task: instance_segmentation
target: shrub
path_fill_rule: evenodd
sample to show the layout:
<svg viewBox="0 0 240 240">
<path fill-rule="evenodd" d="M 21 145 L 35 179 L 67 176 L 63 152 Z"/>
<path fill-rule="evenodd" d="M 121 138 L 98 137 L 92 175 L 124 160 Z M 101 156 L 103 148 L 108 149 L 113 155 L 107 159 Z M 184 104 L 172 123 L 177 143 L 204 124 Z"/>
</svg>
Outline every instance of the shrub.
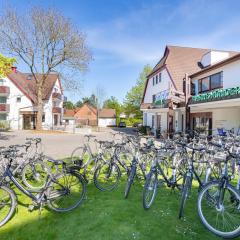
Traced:
<svg viewBox="0 0 240 240">
<path fill-rule="evenodd" d="M 10 129 L 10 125 L 9 121 L 4 120 L 0 120 L 0 130 L 9 130 Z"/>
</svg>

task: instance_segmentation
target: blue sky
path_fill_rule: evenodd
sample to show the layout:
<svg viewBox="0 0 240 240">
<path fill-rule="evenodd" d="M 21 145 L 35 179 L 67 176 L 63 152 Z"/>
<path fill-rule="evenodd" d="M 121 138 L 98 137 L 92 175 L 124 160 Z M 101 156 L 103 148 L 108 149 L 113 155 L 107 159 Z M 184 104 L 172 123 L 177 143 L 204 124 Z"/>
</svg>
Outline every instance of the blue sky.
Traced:
<svg viewBox="0 0 240 240">
<path fill-rule="evenodd" d="M 213 0 L 209 1 L 201 0 L 172 0 L 168 1 L 160 0 L 157 1 L 153 0 L 144 1 L 140 0 L 94 0 L 43 0 L 37 1 L 21 0 L 8 0 L 7 2 L 16 7 L 21 11 L 32 5 L 39 5 L 49 7 L 56 7 L 67 17 L 71 18 L 74 23 L 87 34 L 87 42 L 92 51 L 94 59 L 89 66 L 89 71 L 80 77 L 82 88 L 81 94 L 66 93 L 69 99 L 75 101 L 83 96 L 90 95 L 97 87 L 105 89 L 106 97 L 115 96 L 122 101 L 127 91 L 134 85 L 137 78 L 144 65 L 147 64 L 154 66 L 160 58 L 166 45 L 178 45 L 194 47 L 234 50 L 240 51 L 240 16 L 239 12 L 240 6 L 240 1 L 228 0 Z M 1 8 L 7 1 L 0 0 L 0 6 Z"/>
</svg>

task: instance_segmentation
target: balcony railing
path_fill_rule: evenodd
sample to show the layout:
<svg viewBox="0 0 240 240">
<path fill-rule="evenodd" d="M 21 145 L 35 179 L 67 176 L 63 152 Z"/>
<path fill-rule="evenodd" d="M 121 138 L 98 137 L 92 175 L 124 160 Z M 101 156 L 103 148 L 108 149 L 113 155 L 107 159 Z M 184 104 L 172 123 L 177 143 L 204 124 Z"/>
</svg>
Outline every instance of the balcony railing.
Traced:
<svg viewBox="0 0 240 240">
<path fill-rule="evenodd" d="M 62 100 L 62 95 L 59 93 L 54 92 L 53 94 L 52 92 L 52 96 L 53 100 Z"/>
<path fill-rule="evenodd" d="M 9 96 L 10 92 L 10 88 L 7 86 L 0 86 L 0 96 Z"/>
<path fill-rule="evenodd" d="M 57 113 L 61 114 L 62 108 L 58 107 L 53 107 L 52 109 L 52 113 Z"/>
<path fill-rule="evenodd" d="M 195 104 L 209 102 L 217 101 L 228 100 L 238 98 L 240 98 L 240 87 L 234 87 L 232 88 L 224 89 L 220 89 L 214 90 L 209 92 L 196 95 L 191 97 L 189 104 Z"/>
<path fill-rule="evenodd" d="M 9 104 L 1 103 L 0 104 L 0 113 L 8 113 L 10 110 L 10 105 Z"/>
</svg>

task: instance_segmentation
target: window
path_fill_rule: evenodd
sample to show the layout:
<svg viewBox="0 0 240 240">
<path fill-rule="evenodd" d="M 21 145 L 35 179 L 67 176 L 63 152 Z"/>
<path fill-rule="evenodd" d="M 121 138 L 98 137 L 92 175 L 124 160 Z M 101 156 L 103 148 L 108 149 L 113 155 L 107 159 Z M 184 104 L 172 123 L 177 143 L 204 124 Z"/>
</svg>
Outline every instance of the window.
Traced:
<svg viewBox="0 0 240 240">
<path fill-rule="evenodd" d="M 89 110 L 87 115 L 91 115 L 91 110 L 90 112 Z"/>
<path fill-rule="evenodd" d="M 7 115 L 5 114 L 0 114 L 0 120 L 7 120 Z"/>
<path fill-rule="evenodd" d="M 158 82 L 158 75 L 156 75 L 156 85 Z"/>
<path fill-rule="evenodd" d="M 42 117 L 42 121 L 44 124 L 45 120 L 45 114 L 43 114 Z"/>
<path fill-rule="evenodd" d="M 201 80 L 201 92 L 209 91 L 210 89 L 210 84 L 209 77 L 207 77 Z"/>
<path fill-rule="evenodd" d="M 199 93 L 210 91 L 215 89 L 222 88 L 222 72 L 220 72 L 204 78 L 199 80 L 198 83 Z"/>
<path fill-rule="evenodd" d="M 5 81 L 6 83 L 5 79 L 0 79 L 0 86 L 4 86 Z"/>
<path fill-rule="evenodd" d="M 21 97 L 17 97 L 16 100 L 17 103 L 20 103 L 21 101 Z"/>
<path fill-rule="evenodd" d="M 155 78 L 154 77 L 152 78 L 153 86 L 155 85 Z"/>
<path fill-rule="evenodd" d="M 155 124 L 154 125 L 155 120 L 154 122 L 155 118 L 154 120 L 154 115 L 152 115 L 152 128 L 154 128 Z"/>
<path fill-rule="evenodd" d="M 162 75 L 163 74 L 159 73 L 159 84 L 162 80 Z"/>
<path fill-rule="evenodd" d="M 7 99 L 6 97 L 0 97 L 0 103 L 6 103 Z"/>
<path fill-rule="evenodd" d="M 153 95 L 152 98 L 152 102 L 154 103 L 156 99 L 156 95 Z"/>
<path fill-rule="evenodd" d="M 223 87 L 222 86 L 222 72 L 215 74 L 210 76 L 211 90 L 219 88 Z"/>
</svg>

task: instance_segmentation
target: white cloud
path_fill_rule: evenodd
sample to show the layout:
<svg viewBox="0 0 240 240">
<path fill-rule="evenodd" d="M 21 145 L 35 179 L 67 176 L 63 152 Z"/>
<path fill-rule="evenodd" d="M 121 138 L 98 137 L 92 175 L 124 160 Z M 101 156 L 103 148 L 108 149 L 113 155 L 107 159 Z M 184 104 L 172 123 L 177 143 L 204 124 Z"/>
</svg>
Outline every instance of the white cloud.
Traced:
<svg viewBox="0 0 240 240">
<path fill-rule="evenodd" d="M 239 17 L 224 19 L 223 23 L 216 19 L 216 23 L 211 25 L 212 28 L 208 27 L 208 20 L 206 16 L 211 16 L 212 8 L 214 4 L 209 6 L 206 1 L 194 1 L 190 3 L 187 1 L 175 6 L 175 8 L 167 4 L 157 4 L 137 9 L 127 14 L 123 14 L 120 18 L 113 19 L 107 22 L 99 23 L 93 27 L 87 30 L 88 40 L 90 45 L 97 54 L 97 59 L 117 59 L 123 64 L 144 64 L 149 63 L 154 65 L 158 61 L 162 54 L 166 44 L 170 44 L 208 48 L 226 48 L 234 49 L 230 46 L 238 47 L 238 43 L 234 42 L 234 38 L 229 39 L 230 36 L 240 35 L 240 31 L 238 25 L 240 21 Z M 205 13 L 201 13 L 205 8 Z"/>
</svg>

